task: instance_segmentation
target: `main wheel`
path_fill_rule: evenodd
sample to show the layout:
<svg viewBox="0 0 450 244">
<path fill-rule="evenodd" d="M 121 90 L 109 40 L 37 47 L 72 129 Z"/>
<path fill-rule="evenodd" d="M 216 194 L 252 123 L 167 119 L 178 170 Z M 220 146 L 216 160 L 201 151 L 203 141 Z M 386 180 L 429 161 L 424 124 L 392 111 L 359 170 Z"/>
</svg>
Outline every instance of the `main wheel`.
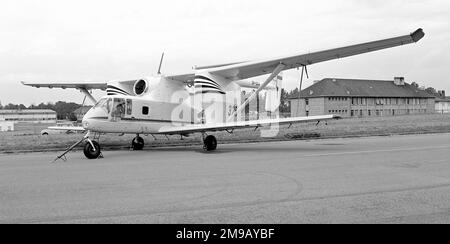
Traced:
<svg viewBox="0 0 450 244">
<path fill-rule="evenodd" d="M 93 146 L 94 144 L 95 149 L 95 151 L 90 142 L 86 142 L 85 146 L 84 147 L 84 155 L 89 159 L 96 159 L 100 156 L 101 152 L 101 148 L 98 142 L 94 141 L 92 141 Z"/>
<path fill-rule="evenodd" d="M 204 149 L 207 151 L 213 151 L 217 149 L 217 141 L 215 137 L 211 135 L 209 136 L 207 136 L 204 141 Z"/>
<path fill-rule="evenodd" d="M 132 149 L 136 151 L 143 150 L 145 143 L 143 138 L 138 136 L 137 137 L 133 139 L 132 144 Z"/>
</svg>

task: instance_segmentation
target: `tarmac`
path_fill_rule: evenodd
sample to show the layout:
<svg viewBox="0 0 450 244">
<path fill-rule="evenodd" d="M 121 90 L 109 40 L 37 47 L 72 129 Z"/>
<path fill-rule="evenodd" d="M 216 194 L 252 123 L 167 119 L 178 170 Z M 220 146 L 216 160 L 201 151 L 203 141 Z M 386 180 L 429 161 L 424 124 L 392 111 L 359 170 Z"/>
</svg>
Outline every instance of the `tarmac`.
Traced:
<svg viewBox="0 0 450 244">
<path fill-rule="evenodd" d="M 103 151 L 104 159 L 86 160 L 82 152 L 70 152 L 67 162 L 50 163 L 55 157 L 56 153 L 0 154 L 0 223 L 169 223 L 186 224 L 217 223 L 221 224 L 236 223 L 260 224 L 297 223 L 450 223 L 450 134 L 356 138 L 219 145 L 217 152 L 207 153 L 197 147 L 157 148 L 136 152 L 132 151 Z"/>
</svg>

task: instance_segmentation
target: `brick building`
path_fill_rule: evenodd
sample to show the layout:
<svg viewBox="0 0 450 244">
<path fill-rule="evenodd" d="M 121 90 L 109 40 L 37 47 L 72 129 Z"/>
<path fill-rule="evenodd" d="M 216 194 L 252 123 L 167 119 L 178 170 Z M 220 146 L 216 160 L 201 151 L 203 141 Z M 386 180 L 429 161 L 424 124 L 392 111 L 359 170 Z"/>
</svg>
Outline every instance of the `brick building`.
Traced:
<svg viewBox="0 0 450 244">
<path fill-rule="evenodd" d="M 309 116 L 329 114 L 334 114 L 346 117 L 390 116 L 421 113 L 423 114 L 435 112 L 435 97 L 420 89 L 406 83 L 402 77 L 398 77 L 391 81 L 377 80 L 338 79 L 328 78 L 324 79 L 301 91 L 300 96 L 300 100 L 297 95 L 289 98 L 291 106 L 291 116 L 295 117 L 300 116 Z"/>
</svg>

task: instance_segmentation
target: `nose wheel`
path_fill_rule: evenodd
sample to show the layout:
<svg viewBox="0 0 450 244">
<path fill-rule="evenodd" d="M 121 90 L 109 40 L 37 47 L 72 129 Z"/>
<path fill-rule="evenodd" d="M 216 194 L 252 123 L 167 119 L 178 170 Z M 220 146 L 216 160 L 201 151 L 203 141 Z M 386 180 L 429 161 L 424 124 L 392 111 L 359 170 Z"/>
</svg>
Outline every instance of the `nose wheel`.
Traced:
<svg viewBox="0 0 450 244">
<path fill-rule="evenodd" d="M 100 144 L 96 141 L 91 141 L 87 140 L 84 147 L 84 155 L 89 159 L 96 159 L 100 157 L 101 153 L 101 149 Z"/>
<path fill-rule="evenodd" d="M 204 139 L 204 150 L 207 151 L 213 151 L 217 149 L 217 140 L 214 136 L 210 135 Z"/>
<path fill-rule="evenodd" d="M 138 135 L 132 140 L 132 148 L 134 151 L 138 151 L 143 150 L 143 149 L 145 145 L 144 139 Z"/>
</svg>

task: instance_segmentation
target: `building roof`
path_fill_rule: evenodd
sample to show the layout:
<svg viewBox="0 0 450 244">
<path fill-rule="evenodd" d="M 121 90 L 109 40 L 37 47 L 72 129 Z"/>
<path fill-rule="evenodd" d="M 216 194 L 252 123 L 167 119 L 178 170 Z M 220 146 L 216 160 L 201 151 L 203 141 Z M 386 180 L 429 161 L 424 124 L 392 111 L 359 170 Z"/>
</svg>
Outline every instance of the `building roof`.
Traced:
<svg viewBox="0 0 450 244">
<path fill-rule="evenodd" d="M 434 98 L 434 96 L 407 83 L 401 86 L 394 84 L 394 81 L 378 80 L 341 79 L 333 78 L 326 78 L 301 91 L 300 98 L 330 97 L 392 97 L 425 98 Z M 298 99 L 298 96 L 293 96 L 288 99 Z"/>
<path fill-rule="evenodd" d="M 450 97 L 446 96 L 448 97 L 443 98 L 445 97 L 438 97 L 436 98 L 436 102 L 450 102 Z"/>
<path fill-rule="evenodd" d="M 0 110 L 0 114 L 56 114 L 56 112 L 52 110 L 48 109 L 24 109 L 20 110 L 20 109 L 18 110 Z"/>
</svg>

